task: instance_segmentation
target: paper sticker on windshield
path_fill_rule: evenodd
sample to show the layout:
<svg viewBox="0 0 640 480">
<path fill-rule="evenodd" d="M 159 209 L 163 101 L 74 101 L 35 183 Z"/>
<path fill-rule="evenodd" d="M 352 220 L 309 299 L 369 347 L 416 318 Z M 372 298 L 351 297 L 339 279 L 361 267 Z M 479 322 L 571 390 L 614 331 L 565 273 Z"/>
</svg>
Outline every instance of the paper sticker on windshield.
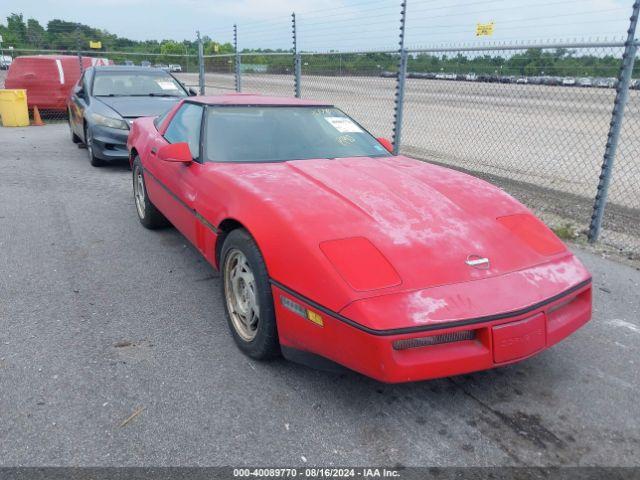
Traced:
<svg viewBox="0 0 640 480">
<path fill-rule="evenodd" d="M 331 124 L 335 129 L 342 133 L 357 133 L 362 132 L 362 129 L 355 124 L 351 119 L 343 117 L 325 117 L 325 120 Z"/>
<path fill-rule="evenodd" d="M 168 81 L 159 81 L 155 82 L 160 86 L 161 89 L 166 90 L 178 90 L 177 86 L 172 82 Z"/>
</svg>

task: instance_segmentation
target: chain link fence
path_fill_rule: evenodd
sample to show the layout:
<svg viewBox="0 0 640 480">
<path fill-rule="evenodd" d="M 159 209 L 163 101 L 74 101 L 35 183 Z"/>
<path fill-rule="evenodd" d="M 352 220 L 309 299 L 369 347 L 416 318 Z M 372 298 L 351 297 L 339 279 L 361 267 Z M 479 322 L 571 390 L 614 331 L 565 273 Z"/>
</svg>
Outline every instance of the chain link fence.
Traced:
<svg viewBox="0 0 640 480">
<path fill-rule="evenodd" d="M 311 98 L 325 101 L 336 106 L 352 116 L 373 134 L 378 137 L 391 138 L 393 132 L 395 88 L 396 84 L 395 73 L 388 72 L 388 68 L 394 68 L 398 57 L 397 53 L 381 52 L 371 53 L 335 53 L 301 54 L 301 95 L 306 98 Z"/>
<path fill-rule="evenodd" d="M 599 241 L 607 245 L 612 245 L 620 251 L 636 259 L 640 258 L 640 92 L 635 88 L 629 91 L 629 98 L 625 109 L 625 113 L 606 206 L 603 219 L 602 230 Z M 640 76 L 640 68 L 636 68 L 634 72 Z"/>
<path fill-rule="evenodd" d="M 585 234 L 588 228 L 610 123 L 615 91 L 616 64 L 607 59 L 620 59 L 624 47 L 620 44 L 579 44 L 534 48 L 515 46 L 502 46 L 490 49 L 445 49 L 409 52 L 409 72 L 406 86 L 402 146 L 403 153 L 464 170 L 492 181 L 518 198 L 566 235 Z M 609 241 L 625 253 L 640 253 L 640 243 L 630 241 L 628 234 L 637 229 L 640 218 L 639 191 L 631 185 L 640 186 L 640 177 L 628 178 L 628 172 L 620 173 L 621 178 L 614 182 L 607 207 L 610 215 L 635 215 L 635 225 L 627 221 L 608 221 L 605 227 Z M 628 155 L 616 167 L 634 168 L 635 161 Z M 634 123 L 636 113 L 629 110 L 627 121 Z M 441 68 L 442 59 L 454 59 Z M 628 134 L 626 143 L 634 143 Z M 625 241 L 612 242 L 616 237 Z"/>
<path fill-rule="evenodd" d="M 407 69 L 400 153 L 465 171 L 488 180 L 516 196 L 564 236 L 586 235 L 591 217 L 610 123 L 624 43 L 568 43 L 549 45 L 507 45 L 476 47 L 444 47 L 406 51 Z M 222 94 L 237 91 L 293 97 L 296 83 L 295 55 L 290 52 L 249 52 L 208 55 L 85 51 L 14 50 L 11 56 L 67 55 L 63 70 L 66 95 L 80 75 L 80 61 L 85 69 L 96 64 L 149 65 L 167 69 L 188 87 L 198 89 L 202 83 L 206 94 Z M 299 95 L 332 103 L 356 119 L 375 136 L 393 139 L 397 109 L 396 94 L 400 53 L 389 51 L 371 52 L 300 52 Z M 632 258 L 640 258 L 640 92 L 633 76 L 600 237 L 601 242 Z M 46 121 L 66 120 L 63 94 L 61 108 L 39 108 Z M 55 62 L 33 72 L 35 76 L 60 77 Z M 7 70 L 0 70 L 0 87 L 4 88 Z M 205 72 L 200 79 L 200 64 Z"/>
<path fill-rule="evenodd" d="M 222 94 L 235 91 L 235 54 L 227 54 L 225 55 L 203 55 L 204 71 L 204 79 L 205 93 L 213 95 Z M 195 82 L 199 81 L 196 75 Z"/>
</svg>

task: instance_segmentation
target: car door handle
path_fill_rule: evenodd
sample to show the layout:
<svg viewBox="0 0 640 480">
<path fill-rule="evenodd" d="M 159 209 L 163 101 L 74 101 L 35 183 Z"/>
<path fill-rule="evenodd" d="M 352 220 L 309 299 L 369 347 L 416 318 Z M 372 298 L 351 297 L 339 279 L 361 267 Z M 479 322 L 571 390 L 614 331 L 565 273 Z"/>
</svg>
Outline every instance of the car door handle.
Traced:
<svg viewBox="0 0 640 480">
<path fill-rule="evenodd" d="M 158 148 L 155 147 L 151 148 L 150 152 L 152 155 L 156 155 L 157 153 L 157 149 Z"/>
</svg>

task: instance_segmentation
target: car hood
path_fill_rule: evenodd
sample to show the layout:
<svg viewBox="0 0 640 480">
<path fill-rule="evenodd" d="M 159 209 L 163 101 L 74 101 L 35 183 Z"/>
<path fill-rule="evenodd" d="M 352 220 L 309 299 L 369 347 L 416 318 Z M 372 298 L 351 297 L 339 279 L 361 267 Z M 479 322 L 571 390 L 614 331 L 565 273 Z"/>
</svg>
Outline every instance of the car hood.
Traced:
<svg viewBox="0 0 640 480">
<path fill-rule="evenodd" d="M 231 181 L 252 192 L 279 216 L 292 238 L 302 243 L 314 254 L 320 252 L 322 243 L 331 240 L 361 237 L 368 239 L 396 271 L 400 280 L 380 283 L 398 289 L 414 289 L 491 277 L 541 264 L 568 253 L 562 242 L 521 204 L 498 188 L 469 175 L 405 157 L 357 158 L 304 160 L 254 165 L 226 165 L 214 168 L 218 174 L 227 171 Z M 478 257 L 489 259 L 489 268 L 477 268 L 466 263 Z M 332 257 L 331 253 L 323 249 L 319 256 Z M 361 248 L 357 242 L 350 247 Z M 520 219 L 527 220 L 522 228 Z M 353 262 L 359 262 L 355 252 Z"/>
<path fill-rule="evenodd" d="M 99 101 L 105 104 L 115 111 L 124 118 L 135 118 L 145 116 L 157 116 L 165 112 L 169 109 L 176 103 L 182 99 L 182 97 L 151 97 L 147 96 L 143 97 L 128 96 L 126 97 L 94 97 Z"/>
<path fill-rule="evenodd" d="M 270 276 L 276 281 L 336 311 L 355 300 L 405 291 L 413 291 L 444 285 L 483 280 L 557 261 L 572 256 L 559 239 L 525 207 L 497 187 L 466 174 L 402 156 L 397 157 L 321 159 L 258 164 L 205 163 L 207 182 L 222 182 L 207 189 L 203 195 L 212 195 L 211 205 L 216 204 L 215 196 L 224 195 L 229 199 L 229 212 L 218 214 L 205 205 L 203 214 L 214 222 L 230 217 L 244 220 L 262 248 Z M 488 258 L 489 268 L 479 268 L 466 263 L 478 258 Z M 237 200 L 231 200 L 232 192 L 243 192 Z"/>
</svg>

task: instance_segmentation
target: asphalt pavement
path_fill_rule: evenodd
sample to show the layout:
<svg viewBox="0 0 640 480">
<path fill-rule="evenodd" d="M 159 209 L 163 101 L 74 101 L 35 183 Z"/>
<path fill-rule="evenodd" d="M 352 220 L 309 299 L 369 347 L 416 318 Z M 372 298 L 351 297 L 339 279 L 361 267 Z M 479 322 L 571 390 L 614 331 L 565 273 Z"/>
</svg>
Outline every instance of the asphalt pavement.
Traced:
<svg viewBox="0 0 640 480">
<path fill-rule="evenodd" d="M 174 228 L 151 232 L 139 226 L 134 209 L 128 166 L 90 167 L 85 151 L 72 144 L 65 124 L 0 130 L 0 466 L 231 465 L 379 465 L 396 466 L 575 465 L 640 466 L 640 271 L 582 250 L 575 250 L 594 275 L 595 310 L 593 320 L 569 339 L 527 361 L 501 369 L 442 380 L 399 385 L 383 385 L 354 373 L 327 373 L 280 360 L 261 364 L 247 358 L 235 347 L 224 319 L 219 276 Z"/>
</svg>

